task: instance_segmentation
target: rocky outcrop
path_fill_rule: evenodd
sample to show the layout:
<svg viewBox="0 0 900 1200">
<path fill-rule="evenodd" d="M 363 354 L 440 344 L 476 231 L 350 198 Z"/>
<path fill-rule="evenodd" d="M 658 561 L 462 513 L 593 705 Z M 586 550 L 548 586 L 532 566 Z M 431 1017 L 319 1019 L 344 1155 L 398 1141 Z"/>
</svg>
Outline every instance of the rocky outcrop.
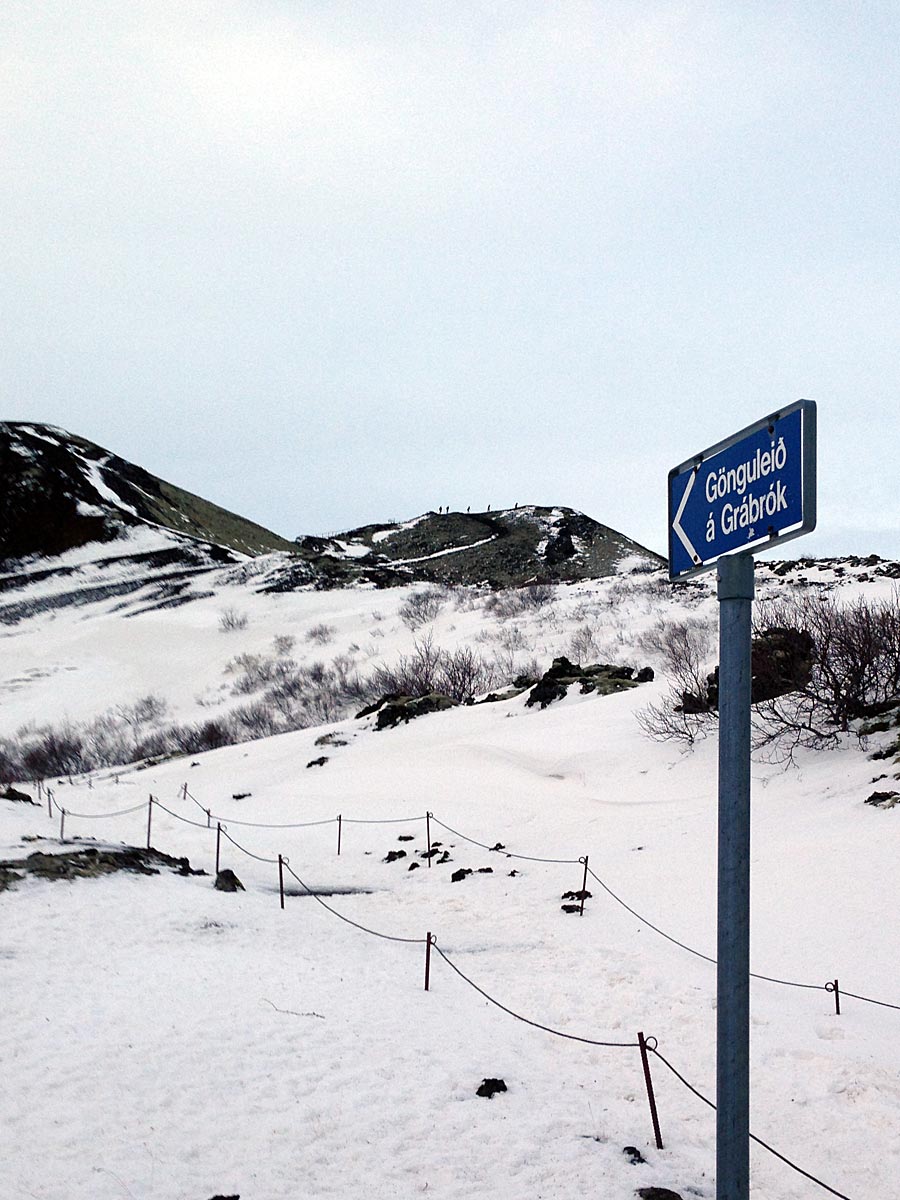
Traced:
<svg viewBox="0 0 900 1200">
<path fill-rule="evenodd" d="M 596 692 L 602 696 L 632 689 L 641 683 L 651 681 L 654 677 L 652 669 L 648 667 L 636 672 L 633 667 L 604 664 L 596 664 L 583 667 L 562 656 L 554 660 L 550 668 L 532 689 L 525 705 L 531 707 L 537 704 L 543 709 L 556 700 L 564 698 L 572 685 L 578 684 L 581 694 Z"/>
<path fill-rule="evenodd" d="M 175 858 L 156 850 L 125 846 L 120 848 L 93 847 L 57 852 L 35 851 L 24 859 L 0 861 L 0 873 L 12 877 L 8 882 L 23 878 L 26 873 L 47 880 L 72 880 L 78 878 L 92 878 L 123 871 L 145 875 L 158 875 L 164 869 L 183 876 L 205 875 L 204 870 L 192 869 L 187 858 Z"/>
<path fill-rule="evenodd" d="M 390 692 L 374 703 L 366 707 L 357 714 L 357 720 L 377 713 L 375 726 L 376 730 L 391 728 L 429 713 L 446 710 L 459 706 L 456 701 L 447 696 L 435 693 L 412 697 Z"/>
</svg>

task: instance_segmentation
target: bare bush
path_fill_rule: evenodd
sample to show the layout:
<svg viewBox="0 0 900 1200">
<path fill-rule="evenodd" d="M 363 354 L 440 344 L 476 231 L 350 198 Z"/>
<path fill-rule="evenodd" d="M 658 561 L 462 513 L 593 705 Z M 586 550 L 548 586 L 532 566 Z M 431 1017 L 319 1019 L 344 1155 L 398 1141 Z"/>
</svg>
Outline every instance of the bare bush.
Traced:
<svg viewBox="0 0 900 1200">
<path fill-rule="evenodd" d="M 220 611 L 219 616 L 219 629 L 223 632 L 232 632 L 242 630 L 247 628 L 249 621 L 248 615 L 239 611 L 232 607 Z"/>
<path fill-rule="evenodd" d="M 586 624 L 579 627 L 571 637 L 569 643 L 569 655 L 573 661 L 581 664 L 598 662 L 600 657 L 600 650 L 591 627 Z"/>
<path fill-rule="evenodd" d="M 296 668 L 296 664 L 292 658 L 275 658 L 257 654 L 245 653 L 232 658 L 225 666 L 225 673 L 236 676 L 232 689 L 232 695 L 251 694 L 276 681 Z"/>
<path fill-rule="evenodd" d="M 837 743 L 838 736 L 852 729 L 855 722 L 877 716 L 893 707 L 900 701 L 900 592 L 896 588 L 888 599 L 860 598 L 842 605 L 834 597 L 805 592 L 793 593 L 762 602 L 757 609 L 754 632 L 759 640 L 772 631 L 794 630 L 811 639 L 811 660 L 808 671 L 792 690 L 754 704 L 754 747 L 777 759 L 790 758 L 796 748 L 803 746 L 817 748 Z"/>
<path fill-rule="evenodd" d="M 437 691 L 438 672 L 441 650 L 434 646 L 431 634 L 414 643 L 412 655 L 401 655 L 394 665 L 383 665 L 376 667 L 369 680 L 374 694 L 394 693 L 412 696 L 426 695 Z"/>
<path fill-rule="evenodd" d="M 305 636 L 307 641 L 323 645 L 327 644 L 332 641 L 336 631 L 336 627 L 323 622 L 310 627 Z"/>
<path fill-rule="evenodd" d="M 668 692 L 661 701 L 649 705 L 638 714 L 638 720 L 645 733 L 656 740 L 676 740 L 692 745 L 697 738 L 714 726 L 716 719 L 715 702 L 709 695 L 710 657 L 713 651 L 712 627 L 696 619 L 691 618 L 675 622 L 660 621 L 641 638 L 641 649 L 660 658 L 669 683 Z"/>
<path fill-rule="evenodd" d="M 25 778 L 42 779 L 57 775 L 78 774 L 91 768 L 93 764 L 81 732 L 69 723 L 58 729 L 46 728 L 39 730 L 20 756 Z"/>
<path fill-rule="evenodd" d="M 285 657 L 290 655 L 296 644 L 296 638 L 288 634 L 276 634 L 273 639 L 273 645 L 274 653 L 280 657 Z"/>
<path fill-rule="evenodd" d="M 461 703 L 470 703 L 476 695 L 488 691 L 494 684 L 495 674 L 491 666 L 479 655 L 467 647 L 462 647 L 454 651 L 442 653 L 440 663 L 441 684 L 440 691 Z"/>
<path fill-rule="evenodd" d="M 477 695 L 490 689 L 495 684 L 496 672 L 492 664 L 467 646 L 449 652 L 435 646 L 430 635 L 415 643 L 412 654 L 400 656 L 395 664 L 377 667 L 369 679 L 368 684 L 373 696 L 388 694 L 419 696 L 437 693 L 451 697 L 461 703 L 468 703 Z"/>
<path fill-rule="evenodd" d="M 115 711 L 125 723 L 136 729 L 146 725 L 159 723 L 168 715 L 169 709 L 168 701 L 156 694 L 147 694 L 131 704 L 118 706 Z"/>
<path fill-rule="evenodd" d="M 832 596 L 806 592 L 791 592 L 760 603 L 755 613 L 752 670 L 753 747 L 774 761 L 789 761 L 798 747 L 821 748 L 836 744 L 841 734 L 864 728 L 857 723 L 895 708 L 900 702 L 900 593 L 896 589 L 888 599 L 858 599 L 842 604 Z M 643 641 L 644 648 L 661 654 L 670 680 L 670 691 L 663 701 L 644 710 L 639 719 L 646 733 L 658 739 L 674 739 L 690 743 L 717 720 L 718 674 L 709 672 L 710 631 L 695 620 L 657 626 Z"/>
<path fill-rule="evenodd" d="M 444 595 L 436 589 L 429 589 L 411 593 L 401 606 L 399 610 L 400 618 L 409 629 L 414 630 L 425 624 L 433 621 L 443 608 L 445 601 Z"/>
<path fill-rule="evenodd" d="M 253 740 L 274 735 L 282 731 L 284 727 L 271 703 L 263 700 L 257 700 L 236 709 L 233 714 L 233 721 Z"/>
<path fill-rule="evenodd" d="M 493 593 L 486 597 L 484 603 L 485 611 L 502 621 L 547 607 L 554 600 L 555 592 L 552 585 L 540 583 L 531 583 L 518 588 L 505 589 Z"/>
</svg>

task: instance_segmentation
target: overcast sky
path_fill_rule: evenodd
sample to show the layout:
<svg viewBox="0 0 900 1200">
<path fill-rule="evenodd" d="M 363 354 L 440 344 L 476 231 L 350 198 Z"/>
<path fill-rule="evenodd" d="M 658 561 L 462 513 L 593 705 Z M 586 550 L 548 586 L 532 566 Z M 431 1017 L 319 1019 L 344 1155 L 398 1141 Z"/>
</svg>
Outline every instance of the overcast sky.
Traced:
<svg viewBox="0 0 900 1200">
<path fill-rule="evenodd" d="M 289 536 L 414 515 L 429 508 L 569 504 L 665 552 L 667 469 L 777 407 L 804 396 L 819 402 L 819 531 L 790 545 L 790 553 L 900 553 L 900 146 L 900 6 L 895 1 L 682 3 L 501 0 L 4 0 L 0 8 L 0 201 L 3 210 L 0 359 L 4 418 L 51 422 L 89 438 L 161 476 Z"/>
</svg>

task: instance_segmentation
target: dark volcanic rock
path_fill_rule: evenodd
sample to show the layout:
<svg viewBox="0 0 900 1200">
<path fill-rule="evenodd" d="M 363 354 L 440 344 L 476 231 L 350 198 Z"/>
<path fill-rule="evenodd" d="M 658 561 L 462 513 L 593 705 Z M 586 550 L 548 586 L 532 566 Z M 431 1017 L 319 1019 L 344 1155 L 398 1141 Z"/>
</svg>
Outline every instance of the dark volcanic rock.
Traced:
<svg viewBox="0 0 900 1200">
<path fill-rule="evenodd" d="M 504 1080 L 499 1078 L 485 1078 L 476 1090 L 476 1096 L 492 1099 L 494 1095 L 505 1092 L 508 1090 Z"/>
<path fill-rule="evenodd" d="M 643 1200 L 684 1200 L 681 1195 L 667 1188 L 654 1186 L 638 1188 L 635 1194 Z"/>
<path fill-rule="evenodd" d="M 225 892 L 235 892 L 245 890 L 241 882 L 233 870 L 227 868 L 218 872 L 214 885 L 214 889 Z"/>
<path fill-rule="evenodd" d="M 188 858 L 174 858 L 156 850 L 133 847 L 111 848 L 88 848 L 55 853 L 34 852 L 25 859 L 0 862 L 0 868 L 26 872 L 46 880 L 68 880 L 101 876 L 121 870 L 146 875 L 158 875 L 163 868 L 181 875 L 205 875 L 203 870 L 191 868 Z"/>
<path fill-rule="evenodd" d="M 752 674 L 751 693 L 751 703 L 758 703 L 804 688 L 810 682 L 814 658 L 814 645 L 812 637 L 807 631 L 793 628 L 771 628 L 763 631 L 758 637 L 753 639 L 751 665 Z"/>
<path fill-rule="evenodd" d="M 595 664 L 583 667 L 562 656 L 555 659 L 551 666 L 533 688 L 525 704 L 529 707 L 539 704 L 542 709 L 554 701 L 566 697 L 570 686 L 577 683 L 582 694 L 594 692 L 606 695 L 636 687 L 641 682 L 649 681 L 654 675 L 648 667 L 638 673 L 639 679 L 634 678 L 634 668 L 609 664 Z"/>
<path fill-rule="evenodd" d="M 23 792 L 18 791 L 11 786 L 7 786 L 5 790 L 0 793 L 0 799 L 5 799 L 11 801 L 31 804 L 36 805 L 37 803 L 31 796 Z"/>
<path fill-rule="evenodd" d="M 391 728 L 429 713 L 447 710 L 458 706 L 457 702 L 449 697 L 435 693 L 414 697 L 392 693 L 388 693 L 375 703 L 364 708 L 357 715 L 357 719 L 377 713 L 376 730 Z"/>
<path fill-rule="evenodd" d="M 900 793 L 893 791 L 874 791 L 865 801 L 866 804 L 882 808 L 890 808 L 900 803 Z"/>
</svg>

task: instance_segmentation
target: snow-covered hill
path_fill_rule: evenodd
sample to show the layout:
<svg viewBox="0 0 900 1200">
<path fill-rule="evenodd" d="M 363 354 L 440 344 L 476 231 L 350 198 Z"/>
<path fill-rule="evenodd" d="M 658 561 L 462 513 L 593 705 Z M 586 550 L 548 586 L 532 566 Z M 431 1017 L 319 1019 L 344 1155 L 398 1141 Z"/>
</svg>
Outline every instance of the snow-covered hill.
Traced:
<svg viewBox="0 0 900 1200">
<path fill-rule="evenodd" d="M 570 580 L 612 575 L 624 559 L 637 559 L 658 567 L 661 557 L 607 526 L 569 508 L 528 506 L 494 512 L 428 512 L 410 520 L 372 525 L 329 537 L 301 536 L 291 541 L 162 479 L 91 442 L 53 426 L 0 421 L 0 562 L 3 590 L 10 591 L 23 567 L 53 573 L 54 565 L 45 561 L 76 550 L 82 563 L 92 554 L 97 566 L 128 556 L 132 542 L 152 540 L 157 555 L 132 560 L 133 576 L 150 586 L 159 581 L 159 568 L 179 563 L 185 577 L 205 566 L 270 555 L 257 584 L 275 592 L 311 586 L 329 588 L 365 583 L 378 587 L 398 586 L 418 580 L 448 584 L 488 583 L 494 586 L 514 586 L 534 579 Z"/>
<path fill-rule="evenodd" d="M 622 1200 L 653 1184 L 684 1196 L 714 1196 L 714 1115 L 651 1054 L 665 1150 L 655 1149 L 636 1040 L 638 1030 L 706 1097 L 714 1094 L 714 953 L 715 737 L 685 749 L 645 739 L 635 714 L 666 687 L 660 679 L 614 696 L 571 694 L 542 711 L 519 697 L 432 714 L 400 728 L 376 731 L 373 717 L 345 720 L 152 765 L 50 780 L 53 810 L 0 799 L 0 858 L 20 861 L 36 849 L 57 852 L 62 807 L 67 844 L 144 843 L 150 815 L 152 844 L 211 872 L 220 820 L 222 865 L 235 870 L 247 890 L 222 895 L 207 877 L 123 875 L 52 882 L 28 874 L 2 895 L 3 1051 L 9 1081 L 0 1108 L 10 1148 L 0 1196 L 78 1199 L 256 1197 L 540 1196 L 554 1200 L 582 1193 Z M 168 607 L 137 592 L 24 613 L 2 630 L 2 734 L 29 723 L 81 722 L 155 692 L 179 721 L 198 721 L 244 704 L 233 660 L 290 658 L 312 672 L 342 659 L 364 674 L 414 652 L 414 643 L 473 648 L 507 672 L 557 656 L 658 667 L 643 635 L 664 618 L 715 622 L 714 588 L 708 580 L 675 589 L 642 562 L 622 563 L 616 576 L 537 591 L 423 588 L 258 591 L 260 560 L 209 571 Z M 862 748 L 851 737 L 829 751 L 797 753 L 794 767 L 754 764 L 753 967 L 759 974 L 810 986 L 753 981 L 753 1129 L 783 1155 L 852 1200 L 891 1195 L 900 1166 L 896 1135 L 899 1011 L 850 997 L 850 992 L 896 1005 L 900 932 L 892 890 L 900 838 L 896 809 L 865 805 L 873 788 L 889 789 L 897 764 L 868 757 L 888 733 Z M 759 566 L 758 591 L 883 596 L 893 588 L 894 564 L 854 561 Z M 759 1147 L 753 1149 L 754 1197 L 793 1200 L 828 1194 Z M 592 872 L 584 916 L 562 911 L 563 893 L 581 889 L 584 855 Z M 503 1077 L 509 1090 L 487 1101 L 474 1093 L 484 1077 Z M 466 979 L 515 1013 L 584 1042 L 544 1032 L 500 1009 Z M 279 908 L 277 855 L 289 858 L 285 909 Z M 426 932 L 436 935 L 428 994 L 423 989 Z M 79 587 L 97 567 L 67 559 Z M 840 1017 L 825 984 L 838 977 L 844 996 Z M 636 1146 L 647 1161 L 633 1166 L 623 1147 Z M 56 582 L 32 579 L 31 600 Z M 440 853 L 424 860 L 428 830 Z"/>
</svg>

